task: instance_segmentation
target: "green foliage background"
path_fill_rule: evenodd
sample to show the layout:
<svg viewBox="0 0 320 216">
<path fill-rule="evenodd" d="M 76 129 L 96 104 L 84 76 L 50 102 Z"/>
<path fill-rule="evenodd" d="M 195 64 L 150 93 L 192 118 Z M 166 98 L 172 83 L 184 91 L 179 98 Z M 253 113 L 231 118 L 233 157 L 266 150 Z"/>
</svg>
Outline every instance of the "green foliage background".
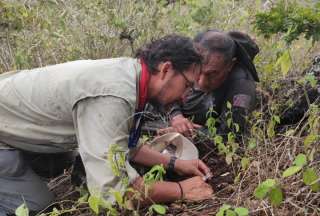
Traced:
<svg viewBox="0 0 320 216">
<path fill-rule="evenodd" d="M 175 1 L 153 0 L 148 1 L 140 0 L 89 0 L 29 0 L 25 1 L 13 0 L 0 0 L 0 72 L 37 67 L 50 64 L 54 64 L 77 59 L 91 59 L 121 56 L 132 56 L 134 51 L 148 40 L 172 33 L 183 34 L 192 37 L 200 31 L 210 28 L 225 30 L 241 30 L 247 32 L 256 39 L 261 48 L 261 52 L 256 61 L 262 80 L 276 79 L 275 75 L 281 75 L 274 64 L 281 53 L 287 48 L 281 35 L 270 35 L 275 32 L 268 31 L 269 40 L 258 36 L 253 24 L 256 20 L 256 14 L 265 10 L 264 1 L 260 0 L 179 0 Z M 291 53 L 295 70 L 305 68 L 305 59 L 313 54 L 319 45 L 298 37 L 299 40 L 292 43 L 292 49 L 299 50 Z M 312 4 L 308 1 L 299 1 L 299 4 Z"/>
</svg>

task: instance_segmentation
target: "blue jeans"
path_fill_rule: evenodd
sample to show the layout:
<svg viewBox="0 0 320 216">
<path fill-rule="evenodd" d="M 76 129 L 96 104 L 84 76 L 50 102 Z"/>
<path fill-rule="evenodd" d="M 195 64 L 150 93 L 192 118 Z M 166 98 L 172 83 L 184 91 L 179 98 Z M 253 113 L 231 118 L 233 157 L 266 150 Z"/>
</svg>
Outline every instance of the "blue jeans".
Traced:
<svg viewBox="0 0 320 216">
<path fill-rule="evenodd" d="M 37 212 L 45 208 L 53 201 L 54 197 L 52 193 L 49 190 L 46 184 L 40 178 L 31 168 L 27 163 L 24 158 L 21 151 L 17 150 L 0 150 L 0 216 L 4 216 L 8 213 L 13 214 L 16 208 L 25 202 L 29 210 Z"/>
</svg>

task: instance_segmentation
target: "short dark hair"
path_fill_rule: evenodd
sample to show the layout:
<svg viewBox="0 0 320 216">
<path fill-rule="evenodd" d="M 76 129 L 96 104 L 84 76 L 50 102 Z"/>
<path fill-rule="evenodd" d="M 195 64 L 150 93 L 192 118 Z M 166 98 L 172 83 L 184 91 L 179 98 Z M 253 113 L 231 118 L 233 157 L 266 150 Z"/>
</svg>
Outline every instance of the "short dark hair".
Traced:
<svg viewBox="0 0 320 216">
<path fill-rule="evenodd" d="M 135 57 L 143 60 L 147 66 L 150 72 L 154 74 L 158 72 L 157 68 L 160 62 L 169 61 L 172 63 L 173 69 L 177 71 L 177 72 L 181 72 L 186 70 L 193 64 L 201 64 L 202 60 L 201 55 L 197 52 L 191 39 L 187 37 L 182 36 L 178 35 L 168 35 L 156 40 L 155 40 L 148 44 L 137 50 Z"/>
<path fill-rule="evenodd" d="M 231 62 L 232 58 L 235 57 L 236 51 L 236 45 L 232 38 L 227 34 L 218 30 L 212 29 L 213 30 L 208 30 L 200 33 L 194 38 L 194 42 L 196 43 L 206 50 L 210 53 L 218 52 L 219 53 L 223 54 L 225 62 Z"/>
</svg>

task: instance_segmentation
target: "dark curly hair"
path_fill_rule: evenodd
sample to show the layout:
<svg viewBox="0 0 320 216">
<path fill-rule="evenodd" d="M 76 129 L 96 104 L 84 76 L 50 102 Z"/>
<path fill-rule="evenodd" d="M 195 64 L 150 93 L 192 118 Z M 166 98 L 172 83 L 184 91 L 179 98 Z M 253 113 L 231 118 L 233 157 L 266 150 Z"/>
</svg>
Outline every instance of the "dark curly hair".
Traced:
<svg viewBox="0 0 320 216">
<path fill-rule="evenodd" d="M 198 53 L 195 48 L 193 44 L 192 40 L 186 37 L 178 35 L 169 35 L 153 41 L 151 43 L 147 44 L 141 48 L 136 52 L 135 57 L 143 60 L 147 66 L 150 72 L 154 74 L 158 72 L 157 68 L 160 62 L 169 61 L 172 63 L 173 69 L 178 72 L 182 72 L 186 70 L 193 64 L 201 64 L 202 58 Z"/>
</svg>

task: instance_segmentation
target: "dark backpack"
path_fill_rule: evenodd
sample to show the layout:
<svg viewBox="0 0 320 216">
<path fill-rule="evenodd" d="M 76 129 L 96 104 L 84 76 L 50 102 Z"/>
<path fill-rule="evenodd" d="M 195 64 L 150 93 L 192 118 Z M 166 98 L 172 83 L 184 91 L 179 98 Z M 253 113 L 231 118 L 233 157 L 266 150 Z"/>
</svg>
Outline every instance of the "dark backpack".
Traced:
<svg viewBox="0 0 320 216">
<path fill-rule="evenodd" d="M 252 75 L 255 81 L 259 82 L 259 78 L 254 64 L 253 63 L 254 58 L 259 52 L 259 48 L 257 44 L 252 40 L 250 36 L 242 32 L 238 31 L 229 31 L 227 34 L 233 39 L 237 46 L 236 56 L 239 61 L 245 66 L 246 66 Z"/>
</svg>

